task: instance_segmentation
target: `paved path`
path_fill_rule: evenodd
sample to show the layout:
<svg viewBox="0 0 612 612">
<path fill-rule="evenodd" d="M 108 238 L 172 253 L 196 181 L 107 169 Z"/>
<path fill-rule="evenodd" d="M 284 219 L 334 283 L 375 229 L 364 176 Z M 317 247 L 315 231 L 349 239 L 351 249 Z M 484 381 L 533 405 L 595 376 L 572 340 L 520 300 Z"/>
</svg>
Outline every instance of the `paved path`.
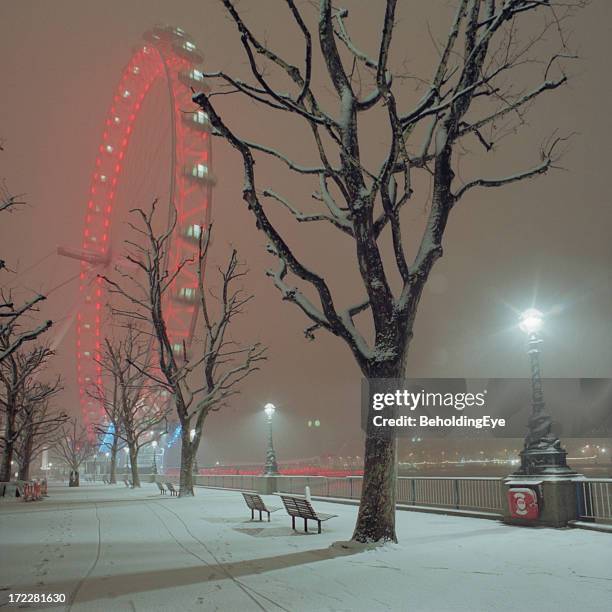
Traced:
<svg viewBox="0 0 612 612">
<path fill-rule="evenodd" d="M 23 608 L 79 611 L 209 611 L 236 612 L 289 610 L 295 612 L 406 610 L 420 612 L 471 611 L 605 612 L 612 608 L 612 535 L 585 531 L 515 528 L 489 520 L 398 512 L 398 544 L 363 552 L 331 546 L 334 541 L 349 539 L 356 514 L 354 506 L 315 502 L 315 508 L 341 516 L 325 523 L 322 535 L 291 532 L 289 517 L 282 511 L 274 513 L 271 523 L 250 522 L 250 514 L 239 493 L 198 488 L 195 499 L 161 497 L 149 483 L 140 490 L 87 485 L 77 489 L 51 487 L 49 499 L 36 503 L 0 502 L 0 602 L 2 609 L 19 609 L 7 603 L 10 593 L 65 593 L 66 605 L 28 605 Z"/>
</svg>

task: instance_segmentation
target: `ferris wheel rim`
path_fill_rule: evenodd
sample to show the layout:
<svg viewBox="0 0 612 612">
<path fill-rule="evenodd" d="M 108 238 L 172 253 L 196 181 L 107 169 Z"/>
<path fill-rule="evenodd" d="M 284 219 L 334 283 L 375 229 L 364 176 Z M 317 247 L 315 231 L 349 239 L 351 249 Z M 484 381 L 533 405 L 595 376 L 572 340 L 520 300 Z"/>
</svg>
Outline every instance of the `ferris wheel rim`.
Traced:
<svg viewBox="0 0 612 612">
<path fill-rule="evenodd" d="M 166 81 L 170 110 L 171 138 L 169 224 L 175 209 L 180 217 L 173 232 L 172 244 L 167 253 L 167 263 L 192 252 L 196 229 L 210 224 L 213 177 L 210 171 L 211 155 L 210 130 L 194 109 L 193 123 L 183 127 L 180 104 L 191 100 L 190 84 L 204 88 L 203 77 L 196 67 L 203 60 L 191 38 L 181 28 L 157 26 L 144 34 L 145 44 L 135 49 L 123 71 L 107 114 L 104 131 L 92 177 L 83 227 L 83 251 L 90 258 L 82 257 L 79 287 L 80 305 L 77 311 L 77 383 L 83 421 L 91 433 L 93 424 L 103 417 L 102 407 L 88 396 L 87 389 L 93 384 L 102 385 L 100 360 L 101 334 L 104 327 L 100 310 L 105 289 L 99 276 L 92 280 L 91 272 L 95 265 L 109 267 L 111 260 L 111 242 L 113 201 L 121 176 L 122 162 L 130 142 L 134 124 L 139 114 L 142 103 L 154 82 L 161 78 Z M 170 331 L 177 340 L 192 342 L 198 309 L 190 306 L 174 307 L 174 301 L 188 302 L 185 286 L 176 285 L 184 295 L 172 291 L 166 301 L 174 329 Z M 189 190 L 188 181 L 200 182 L 201 191 Z M 200 138 L 198 147 L 192 148 L 196 131 Z M 193 169 L 184 163 L 187 158 L 195 160 Z M 94 213 L 95 217 L 95 234 L 92 229 Z M 200 191 L 203 202 L 197 204 Z M 187 278 L 176 282 L 192 282 Z M 131 83 L 130 88 L 124 87 L 127 82 Z"/>
</svg>

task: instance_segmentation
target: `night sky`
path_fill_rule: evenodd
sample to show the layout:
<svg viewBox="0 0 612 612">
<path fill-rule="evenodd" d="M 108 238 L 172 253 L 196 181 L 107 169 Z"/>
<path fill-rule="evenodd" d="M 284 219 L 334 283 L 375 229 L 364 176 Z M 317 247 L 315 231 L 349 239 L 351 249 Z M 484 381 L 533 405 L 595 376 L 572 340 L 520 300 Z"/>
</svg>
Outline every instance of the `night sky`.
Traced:
<svg viewBox="0 0 612 612">
<path fill-rule="evenodd" d="M 612 366 L 612 211 L 609 186 L 609 144 L 611 140 L 609 58 L 611 4 L 598 0 L 572 23 L 571 36 L 584 60 L 570 64 L 571 84 L 541 98 L 527 116 L 528 126 L 501 142 L 497 151 L 486 155 L 472 142 L 474 157 L 463 166 L 465 177 L 510 175 L 538 162 L 540 143 L 557 128 L 562 134 L 575 133 L 561 171 L 498 190 L 473 190 L 452 213 L 444 244 L 445 256 L 437 263 L 421 304 L 409 358 L 409 374 L 420 377 L 517 377 L 529 375 L 522 333 L 516 328 L 517 312 L 533 305 L 548 314 L 543 360 L 546 377 L 609 377 Z M 0 222 L 1 254 L 19 274 L 60 245 L 79 247 L 88 188 L 105 115 L 122 69 L 145 30 L 158 23 L 181 26 L 191 34 L 205 56 L 204 69 L 246 74 L 239 38 L 219 2 L 208 0 L 163 0 L 131 1 L 24 0 L 0 3 L 0 72 L 2 76 L 0 135 L 4 141 L 0 173 L 13 193 L 25 193 L 28 206 Z M 209 417 L 202 451 L 206 461 L 259 461 L 263 453 L 263 405 L 271 400 L 277 407 L 277 443 L 279 459 L 306 457 L 324 452 L 362 454 L 359 426 L 359 372 L 343 342 L 322 332 L 313 343 L 303 337 L 306 320 L 294 306 L 283 302 L 264 271 L 276 262 L 265 253 L 265 242 L 241 199 L 242 169 L 236 153 L 216 141 L 213 169 L 218 181 L 213 198 L 215 238 L 211 263 L 222 262 L 233 244 L 252 270 L 245 284 L 257 297 L 234 331 L 236 338 L 267 343 L 270 357 L 223 413 Z M 437 56 L 431 37 L 443 37 L 454 14 L 454 2 L 403 2 L 393 48 L 392 64 L 411 74 L 430 75 Z M 328 227 L 296 225 L 280 210 L 274 216 L 286 230 L 290 242 L 313 268 L 325 272 L 340 294 L 352 303 L 361 297 L 351 245 Z M 313 158 L 299 131 L 291 132 L 291 122 L 258 111 L 237 96 L 226 96 L 215 103 L 225 119 L 252 138 L 281 148 L 305 164 Z M 302 55 L 285 4 L 269 0 L 240 3 L 250 26 L 298 64 Z M 13 279 L 14 285 L 45 293 L 78 272 L 78 263 L 50 255 L 41 265 Z M 351 9 L 349 24 L 355 39 L 374 54 L 383 11 L 382 3 L 355 1 L 343 3 Z M 77 413 L 74 329 L 69 330 L 59 348 L 54 368 L 63 373 L 66 389 L 60 401 L 69 412 Z M 258 167 L 262 187 L 268 183 L 306 208 L 312 189 L 263 161 Z M 42 314 L 58 321 L 51 334 L 57 333 L 76 296 L 75 281 L 50 295 Z M 426 191 L 420 191 L 403 213 L 409 222 L 408 245 L 426 216 Z M 384 152 L 385 135 L 373 124 L 364 126 L 362 147 L 373 160 Z M 159 174 L 139 191 L 137 205 L 146 207 L 159 190 Z M 401 88 L 407 102 L 418 98 L 414 80 L 406 78 Z M 113 229 L 116 245 L 128 236 L 117 221 Z M 321 419 L 319 431 L 307 428 L 308 419 Z M 152 132 L 163 129 L 156 123 L 139 127 Z"/>
</svg>

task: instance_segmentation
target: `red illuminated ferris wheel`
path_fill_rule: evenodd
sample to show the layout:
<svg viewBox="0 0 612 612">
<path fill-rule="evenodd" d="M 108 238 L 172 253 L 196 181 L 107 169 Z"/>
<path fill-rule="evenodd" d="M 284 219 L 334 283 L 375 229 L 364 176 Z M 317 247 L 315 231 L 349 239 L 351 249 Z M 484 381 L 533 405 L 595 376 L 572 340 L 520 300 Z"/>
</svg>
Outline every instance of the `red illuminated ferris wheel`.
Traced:
<svg viewBox="0 0 612 612">
<path fill-rule="evenodd" d="M 202 61 L 195 44 L 181 28 L 157 27 L 144 35 L 145 43 L 136 49 L 122 74 L 109 109 L 95 164 L 86 206 L 81 249 L 60 249 L 61 254 L 81 260 L 79 298 L 76 314 L 77 358 L 77 377 L 83 421 L 89 428 L 104 417 L 103 409 L 87 393 L 92 384 L 102 385 L 102 374 L 99 360 L 102 340 L 105 335 L 103 309 L 108 300 L 102 279 L 97 276 L 101 271 L 112 267 L 123 249 L 124 225 L 117 219 L 132 207 L 150 205 L 151 201 L 143 202 L 143 192 L 156 190 L 161 203 L 168 202 L 168 224 L 172 218 L 172 205 L 177 210 L 177 221 L 172 238 L 167 265 L 173 269 L 183 260 L 195 254 L 201 227 L 209 225 L 212 190 L 210 127 L 206 113 L 194 109 L 191 89 L 204 90 L 203 76 L 197 67 Z M 196 323 L 197 276 L 185 265 L 167 293 L 163 304 L 171 342 L 179 353 L 184 343 L 190 344 Z"/>
</svg>

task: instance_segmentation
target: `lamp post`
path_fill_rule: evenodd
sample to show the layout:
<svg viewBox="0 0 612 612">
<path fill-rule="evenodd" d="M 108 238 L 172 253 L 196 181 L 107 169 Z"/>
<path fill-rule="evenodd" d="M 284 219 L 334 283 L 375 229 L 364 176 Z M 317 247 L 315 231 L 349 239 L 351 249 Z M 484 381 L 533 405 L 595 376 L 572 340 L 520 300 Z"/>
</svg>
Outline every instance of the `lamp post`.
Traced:
<svg viewBox="0 0 612 612">
<path fill-rule="evenodd" d="M 158 473 L 157 469 L 156 458 L 156 449 L 158 445 L 158 444 L 157 440 L 152 440 L 151 444 L 153 451 L 153 456 L 152 471 L 153 475 Z"/>
<path fill-rule="evenodd" d="M 567 451 L 561 447 L 560 439 L 552 432 L 552 419 L 545 406 L 541 376 L 540 359 L 540 349 L 542 342 L 539 333 L 543 326 L 544 321 L 542 313 L 535 309 L 529 309 L 521 315 L 519 326 L 528 336 L 527 352 L 530 362 L 532 394 L 532 408 L 528 423 L 523 449 L 520 453 L 521 463 L 520 467 L 516 474 L 525 475 L 567 475 L 576 473 L 566 464 Z"/>
<path fill-rule="evenodd" d="M 275 476 L 279 474 L 275 451 L 273 445 L 273 431 L 272 420 L 275 412 L 275 408 L 273 404 L 269 403 L 265 405 L 264 410 L 267 419 L 268 427 L 268 449 L 267 447 L 264 475 L 269 476 Z"/>
</svg>

